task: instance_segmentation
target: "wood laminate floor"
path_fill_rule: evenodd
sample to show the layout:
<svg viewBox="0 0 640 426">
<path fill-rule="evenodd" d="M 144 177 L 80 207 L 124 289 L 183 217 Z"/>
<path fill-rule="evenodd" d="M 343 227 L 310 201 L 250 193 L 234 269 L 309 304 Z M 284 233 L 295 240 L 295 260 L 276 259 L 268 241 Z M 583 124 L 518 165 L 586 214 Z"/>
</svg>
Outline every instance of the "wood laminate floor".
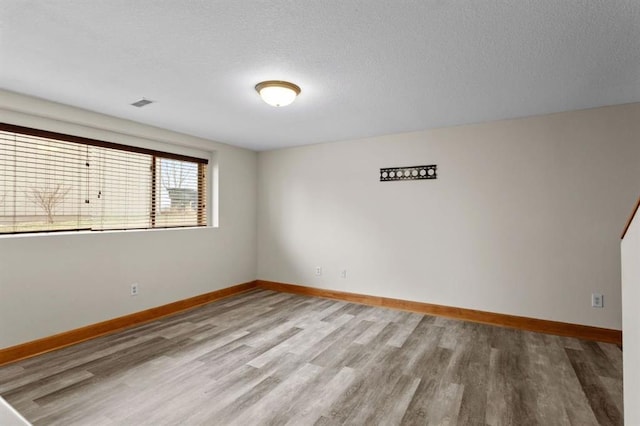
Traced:
<svg viewBox="0 0 640 426">
<path fill-rule="evenodd" d="M 161 320 L 0 368 L 0 394 L 35 425 L 335 425 L 339 424 L 370 425 L 622 425 L 622 354 L 616 345 L 603 344 L 310 297 L 256 290 Z"/>
</svg>

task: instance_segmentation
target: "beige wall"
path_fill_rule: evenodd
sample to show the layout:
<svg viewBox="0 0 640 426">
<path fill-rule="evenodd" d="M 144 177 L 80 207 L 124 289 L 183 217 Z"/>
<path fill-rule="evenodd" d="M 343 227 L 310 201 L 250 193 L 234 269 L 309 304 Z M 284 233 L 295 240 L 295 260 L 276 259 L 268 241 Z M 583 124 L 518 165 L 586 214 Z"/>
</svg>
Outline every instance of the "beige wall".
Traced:
<svg viewBox="0 0 640 426">
<path fill-rule="evenodd" d="M 452 128 L 257 153 L 0 90 L 0 120 L 11 123 L 185 154 L 212 157 L 211 175 L 216 177 L 211 196 L 221 208 L 209 213 L 219 228 L 0 237 L 0 347 L 5 347 L 258 278 L 377 295 L 613 328 L 621 326 L 619 232 L 640 189 L 640 104 L 636 104 Z M 439 178 L 434 181 L 378 182 L 378 171 L 381 167 L 438 163 Z M 590 308 L 590 293 L 605 293 L 605 309 Z M 140 296 L 128 296 L 131 282 L 140 283 Z M 314 276 L 315 266 L 323 266 L 323 276 Z M 340 269 L 347 269 L 347 279 L 339 278 Z"/>
<path fill-rule="evenodd" d="M 219 211 L 213 210 L 211 215 L 218 228 L 14 236 L 0 236 L 0 348 L 10 346 L 71 329 L 252 280 L 256 278 L 256 180 L 257 156 L 254 152 L 93 113 L 0 90 L 0 121 L 65 133 L 196 156 L 207 155 L 214 161 L 209 174 L 219 176 L 212 190 L 212 200 L 219 199 Z M 141 293 L 135 297 L 128 295 L 133 281 L 139 283 Z"/>
<path fill-rule="evenodd" d="M 640 103 L 589 110 L 288 149 L 260 153 L 258 183 L 258 277 L 262 279 L 532 317 L 620 329 L 621 325 L 619 236 L 630 208 L 640 191 Z M 378 182 L 379 167 L 437 164 L 439 177 L 433 181 Z M 604 293 L 605 309 L 590 308 L 591 292 Z M 323 267 L 322 277 L 314 276 L 315 266 Z M 342 268 L 347 269 L 347 279 L 338 277 Z"/>
</svg>

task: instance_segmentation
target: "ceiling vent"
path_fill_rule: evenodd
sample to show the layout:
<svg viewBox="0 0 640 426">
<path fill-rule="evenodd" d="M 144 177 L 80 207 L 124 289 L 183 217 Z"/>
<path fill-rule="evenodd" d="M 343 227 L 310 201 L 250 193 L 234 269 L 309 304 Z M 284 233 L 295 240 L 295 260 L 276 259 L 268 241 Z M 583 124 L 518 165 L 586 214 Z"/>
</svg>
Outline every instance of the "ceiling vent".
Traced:
<svg viewBox="0 0 640 426">
<path fill-rule="evenodd" d="M 154 102 L 154 101 L 149 100 L 143 98 L 131 104 L 133 106 L 140 108 L 145 106 Z"/>
</svg>

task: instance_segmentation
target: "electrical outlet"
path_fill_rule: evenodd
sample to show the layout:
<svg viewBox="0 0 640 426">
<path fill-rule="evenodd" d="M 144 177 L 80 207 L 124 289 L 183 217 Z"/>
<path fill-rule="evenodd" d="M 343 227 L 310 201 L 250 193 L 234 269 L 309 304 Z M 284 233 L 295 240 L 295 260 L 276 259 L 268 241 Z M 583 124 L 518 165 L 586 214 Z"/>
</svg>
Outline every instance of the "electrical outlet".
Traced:
<svg viewBox="0 0 640 426">
<path fill-rule="evenodd" d="M 592 307 L 597 308 L 603 308 L 603 295 L 598 293 L 593 293 L 591 303 L 592 301 Z"/>
<path fill-rule="evenodd" d="M 315 268 L 315 275 L 317 276 L 321 276 L 322 274 L 322 267 L 319 267 L 319 266 Z"/>
<path fill-rule="evenodd" d="M 139 292 L 139 288 L 138 283 L 134 283 L 130 285 L 132 286 L 131 287 L 130 292 L 131 296 L 137 296 Z"/>
<path fill-rule="evenodd" d="M 340 275 L 341 278 L 346 279 L 347 275 L 347 271 L 348 270 L 345 269 L 341 270 Z"/>
</svg>

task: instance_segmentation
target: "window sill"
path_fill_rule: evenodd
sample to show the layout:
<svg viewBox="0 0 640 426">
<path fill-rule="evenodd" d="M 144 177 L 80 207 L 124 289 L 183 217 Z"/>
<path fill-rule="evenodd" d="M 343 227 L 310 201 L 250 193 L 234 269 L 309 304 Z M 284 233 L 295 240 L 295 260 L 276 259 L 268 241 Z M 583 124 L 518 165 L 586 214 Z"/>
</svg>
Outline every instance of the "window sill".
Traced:
<svg viewBox="0 0 640 426">
<path fill-rule="evenodd" d="M 64 231 L 55 231 L 49 232 L 45 231 L 41 232 L 25 233 L 0 234 L 0 239 L 24 238 L 43 237 L 79 235 L 89 235 L 112 234 L 116 234 L 121 233 L 128 234 L 142 232 L 163 232 L 188 231 L 210 229 L 218 229 L 218 226 L 206 225 L 208 226 L 189 226 L 181 227 L 161 228 L 139 229 L 126 229 L 104 230 L 90 231 L 92 230 Z"/>
</svg>

